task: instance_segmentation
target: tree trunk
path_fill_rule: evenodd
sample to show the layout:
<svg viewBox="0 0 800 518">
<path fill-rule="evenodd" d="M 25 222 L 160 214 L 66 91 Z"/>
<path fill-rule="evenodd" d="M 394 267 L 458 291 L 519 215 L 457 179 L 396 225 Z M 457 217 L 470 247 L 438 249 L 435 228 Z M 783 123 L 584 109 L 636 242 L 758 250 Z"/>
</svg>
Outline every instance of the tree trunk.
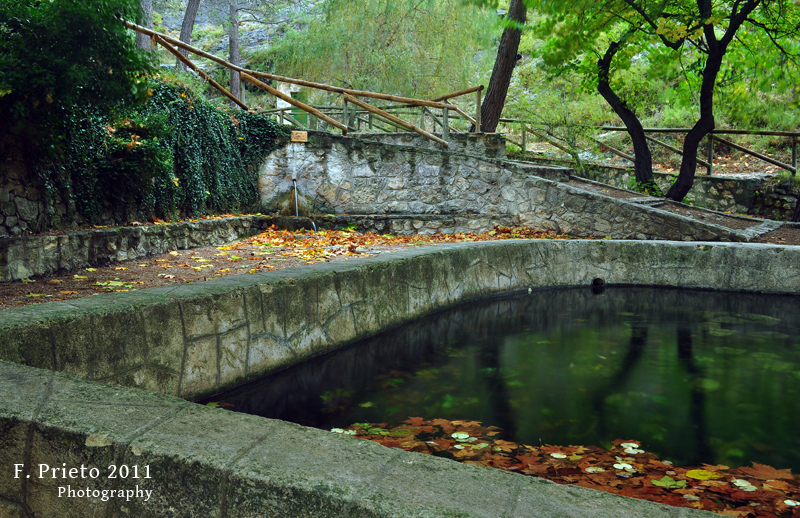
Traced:
<svg viewBox="0 0 800 518">
<path fill-rule="evenodd" d="M 684 140 L 682 161 L 678 177 L 676 181 L 668 191 L 666 197 L 678 202 L 682 201 L 693 185 L 697 162 L 697 153 L 700 143 L 715 127 L 715 121 L 713 113 L 713 93 L 715 81 L 722 64 L 723 53 L 716 49 L 710 49 L 703 72 L 700 93 L 700 117 L 691 129 Z"/>
<path fill-rule="evenodd" d="M 141 0 L 141 6 L 143 13 L 143 18 L 139 24 L 149 29 L 153 29 L 153 21 L 152 0 Z M 136 48 L 144 50 L 151 50 L 151 41 L 148 36 L 137 32 L 136 35 Z"/>
<path fill-rule="evenodd" d="M 191 44 L 191 36 L 198 9 L 199 9 L 200 0 L 189 0 L 182 23 L 179 40 L 187 44 Z M 176 60 L 176 68 L 179 70 L 186 71 L 186 66 L 180 60 Z M 183 56 L 188 57 L 189 52 L 183 49 L 179 49 L 179 50 Z"/>
<path fill-rule="evenodd" d="M 641 122 L 632 110 L 619 97 L 612 89 L 609 82 L 609 76 L 611 63 L 619 48 L 621 40 L 610 44 L 604 56 L 598 62 L 598 91 L 622 120 L 632 141 L 634 150 L 634 165 L 635 177 L 639 187 L 656 195 L 663 195 L 653 179 L 652 166 L 652 157 Z"/>
<path fill-rule="evenodd" d="M 495 132 L 504 107 L 508 89 L 515 64 L 517 60 L 517 55 L 521 34 L 520 30 L 512 28 L 506 28 L 501 37 L 496 60 L 481 109 L 481 131 L 489 133 Z M 510 20 L 522 23 L 526 21 L 526 8 L 524 0 L 512 0 L 507 15 Z"/>
<path fill-rule="evenodd" d="M 238 6 L 238 0 L 230 0 L 230 17 L 229 40 L 229 62 L 236 66 L 240 66 L 239 43 Z M 230 74 L 230 93 L 241 100 L 241 91 L 240 72 L 231 69 Z M 230 105 L 232 109 L 240 109 L 237 104 L 231 101 Z"/>
<path fill-rule="evenodd" d="M 747 17 L 760 4 L 760 0 L 748 0 L 743 4 L 736 3 L 735 12 L 723 37 L 718 39 L 711 24 L 704 25 L 705 40 L 708 48 L 706 63 L 703 70 L 700 94 L 700 117 L 687 135 L 684 141 L 680 172 L 676 181 L 668 191 L 666 197 L 675 201 L 682 201 L 693 185 L 697 162 L 697 153 L 700 143 L 715 127 L 715 122 L 713 112 L 713 97 L 715 84 L 725 53 L 736 32 Z M 701 19 L 710 19 L 712 14 L 711 2 L 707 0 L 698 0 L 699 14 Z"/>
</svg>

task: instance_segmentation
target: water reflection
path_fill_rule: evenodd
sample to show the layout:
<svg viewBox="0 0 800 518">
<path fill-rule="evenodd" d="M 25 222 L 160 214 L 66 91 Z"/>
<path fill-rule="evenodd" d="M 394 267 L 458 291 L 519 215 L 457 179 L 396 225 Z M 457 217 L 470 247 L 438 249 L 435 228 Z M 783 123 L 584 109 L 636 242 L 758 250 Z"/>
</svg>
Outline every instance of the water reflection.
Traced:
<svg viewBox="0 0 800 518">
<path fill-rule="evenodd" d="M 733 294 L 684 290 L 605 287 L 602 291 L 589 288 L 536 292 L 528 296 L 471 304 L 440 314 L 244 387 L 220 400 L 236 410 L 323 428 L 342 427 L 357 422 L 395 423 L 411 416 L 482 421 L 503 428 L 504 439 L 530 444 L 600 444 L 619 438 L 641 440 L 644 448 L 681 463 L 742 465 L 753 461 L 800 470 L 800 370 L 800 310 L 796 297 Z"/>
</svg>

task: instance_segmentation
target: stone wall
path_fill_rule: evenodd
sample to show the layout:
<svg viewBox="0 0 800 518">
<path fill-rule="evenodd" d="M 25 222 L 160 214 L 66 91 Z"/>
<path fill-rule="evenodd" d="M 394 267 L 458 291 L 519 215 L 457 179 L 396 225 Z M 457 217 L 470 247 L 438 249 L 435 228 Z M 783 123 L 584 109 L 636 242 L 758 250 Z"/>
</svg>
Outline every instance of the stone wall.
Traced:
<svg viewBox="0 0 800 518">
<path fill-rule="evenodd" d="M 293 214 L 295 209 L 292 175 L 296 175 L 300 214 L 365 216 L 377 226 L 362 227 L 396 233 L 415 233 L 488 231 L 496 224 L 527 225 L 573 235 L 627 239 L 711 240 L 746 241 L 751 236 L 716 225 L 705 223 L 664 211 L 562 184 L 572 170 L 548 165 L 534 165 L 449 152 L 430 147 L 382 143 L 310 131 L 308 144 L 292 144 L 268 157 L 259 174 L 263 211 Z M 466 144 L 454 144 L 453 149 L 480 149 L 493 146 L 481 140 L 497 138 L 493 135 L 454 135 L 454 141 L 465 140 Z M 423 137 L 403 136 L 408 140 Z"/>
<path fill-rule="evenodd" d="M 246 216 L 159 225 L 153 225 L 96 230 L 71 231 L 56 235 L 29 235 L 0 239 L 0 281 L 9 281 L 66 270 L 100 265 L 162 253 L 173 250 L 225 244 L 238 238 L 255 234 L 267 228 L 274 223 L 283 228 L 292 228 L 293 222 L 278 218 L 255 216 Z"/>
<path fill-rule="evenodd" d="M 347 261 L 222 278 L 201 283 L 177 285 L 8 309 L 0 312 L 0 360 L 64 372 L 87 379 L 191 398 L 220 390 L 300 362 L 464 301 L 548 286 L 589 286 L 596 277 L 610 284 L 670 286 L 775 293 L 800 292 L 800 277 L 788 275 L 800 260 L 800 247 L 768 245 L 575 240 L 513 240 L 443 245 Z"/>
<path fill-rule="evenodd" d="M 61 199 L 51 200 L 51 208 L 46 207 L 44 192 L 37 177 L 28 167 L 28 161 L 24 160 L 27 151 L 23 148 L 22 141 L 0 130 L 0 192 L 0 237 L 18 235 L 51 227 L 54 222 L 68 221 L 67 210 Z"/>
<path fill-rule="evenodd" d="M 720 211 L 751 215 L 761 218 L 783 221 L 790 221 L 800 193 L 800 189 L 787 180 L 776 182 L 774 175 L 759 175 L 754 178 L 738 178 L 726 176 L 702 176 L 695 176 L 695 182 L 685 201 L 697 206 Z M 617 187 L 628 188 L 629 183 L 634 177 L 633 169 L 592 164 L 587 164 L 586 178 Z M 667 192 L 676 175 L 654 171 L 654 177 L 661 190 Z M 571 162 L 546 160 L 541 162 L 569 166 Z"/>
</svg>

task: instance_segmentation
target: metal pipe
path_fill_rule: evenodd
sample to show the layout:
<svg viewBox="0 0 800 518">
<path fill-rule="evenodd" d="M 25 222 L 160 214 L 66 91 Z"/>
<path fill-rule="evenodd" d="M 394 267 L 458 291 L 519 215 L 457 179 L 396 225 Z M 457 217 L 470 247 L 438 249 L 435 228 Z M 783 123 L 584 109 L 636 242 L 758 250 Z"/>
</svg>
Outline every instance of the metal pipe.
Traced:
<svg viewBox="0 0 800 518">
<path fill-rule="evenodd" d="M 294 192 L 296 211 L 296 217 L 299 217 L 298 199 L 297 190 L 297 183 L 296 179 L 293 179 L 294 188 Z"/>
</svg>

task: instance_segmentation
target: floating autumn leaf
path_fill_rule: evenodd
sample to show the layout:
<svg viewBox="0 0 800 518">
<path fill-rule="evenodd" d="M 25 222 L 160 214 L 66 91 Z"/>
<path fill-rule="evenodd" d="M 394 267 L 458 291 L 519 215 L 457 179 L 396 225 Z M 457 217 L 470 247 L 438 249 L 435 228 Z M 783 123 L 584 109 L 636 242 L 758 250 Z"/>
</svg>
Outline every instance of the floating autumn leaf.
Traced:
<svg viewBox="0 0 800 518">
<path fill-rule="evenodd" d="M 69 295 L 78 294 L 78 292 L 76 291 L 72 291 L 66 290 L 64 291 L 60 291 L 59 293 L 63 295 Z"/>
<path fill-rule="evenodd" d="M 115 267 L 115 270 L 128 270 L 128 268 L 126 267 Z"/>
<path fill-rule="evenodd" d="M 180 254 L 176 251 L 169 251 L 168 254 L 174 256 L 176 256 Z"/>
<path fill-rule="evenodd" d="M 64 281 L 60 279 L 53 279 L 47 282 L 54 284 L 63 283 Z"/>
<path fill-rule="evenodd" d="M 95 268 L 85 268 L 85 270 L 89 272 L 94 272 L 98 270 Z"/>
<path fill-rule="evenodd" d="M 76 274 L 72 277 L 76 280 L 88 280 L 88 277 L 86 276 L 78 275 Z"/>
<path fill-rule="evenodd" d="M 732 484 L 740 489 L 740 490 L 749 492 L 756 491 L 757 487 L 753 486 L 749 481 L 742 479 L 732 479 Z"/>
<path fill-rule="evenodd" d="M 44 297 L 49 297 L 52 295 L 40 294 L 28 294 L 25 296 L 29 298 Z"/>
<path fill-rule="evenodd" d="M 658 480 L 652 479 L 651 484 L 669 489 L 686 488 L 686 480 L 675 480 L 670 477 L 665 475 L 662 479 Z"/>
<path fill-rule="evenodd" d="M 706 470 L 700 469 L 693 470 L 687 471 L 685 475 L 690 478 L 698 480 L 713 480 L 718 479 L 724 476 L 721 474 Z"/>
<path fill-rule="evenodd" d="M 793 479 L 794 477 L 790 469 L 779 470 L 767 465 L 759 464 L 754 462 L 751 467 L 742 467 L 737 469 L 737 471 L 749 477 L 764 480 L 787 479 Z"/>
</svg>

